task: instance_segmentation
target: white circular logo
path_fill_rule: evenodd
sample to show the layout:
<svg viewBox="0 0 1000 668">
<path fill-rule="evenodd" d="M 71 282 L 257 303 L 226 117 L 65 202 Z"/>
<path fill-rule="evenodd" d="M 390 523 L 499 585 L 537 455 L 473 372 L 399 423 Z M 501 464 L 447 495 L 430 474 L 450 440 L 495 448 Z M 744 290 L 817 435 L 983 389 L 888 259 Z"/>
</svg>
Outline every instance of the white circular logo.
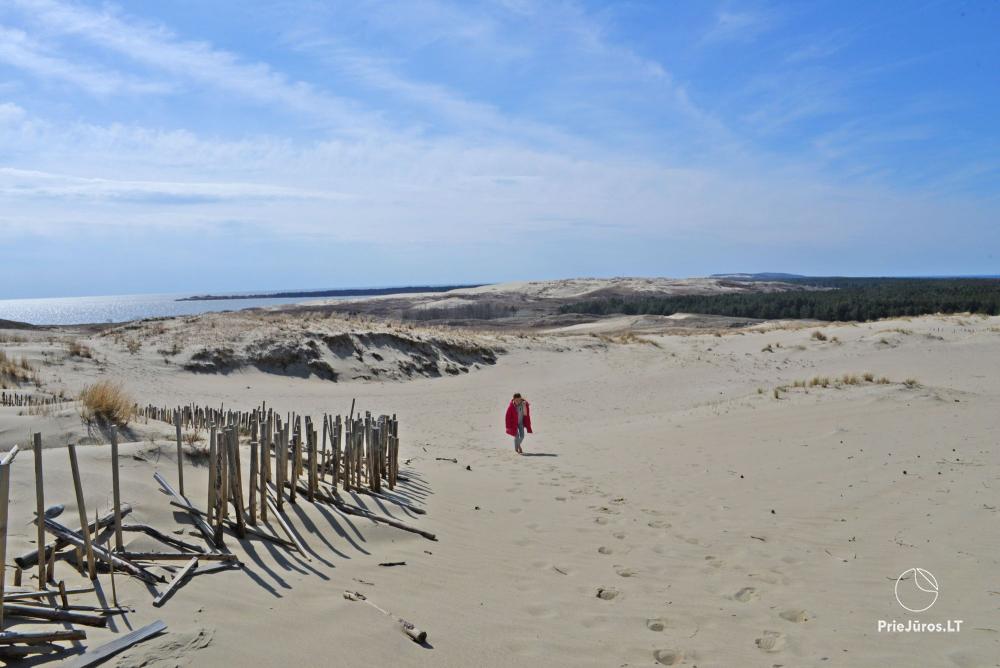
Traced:
<svg viewBox="0 0 1000 668">
<path fill-rule="evenodd" d="M 916 613 L 926 611 L 934 605 L 938 597 L 939 591 L 938 583 L 935 577 L 927 570 L 915 567 L 906 570 L 897 578 L 894 589 L 897 602 L 906 610 Z"/>
</svg>

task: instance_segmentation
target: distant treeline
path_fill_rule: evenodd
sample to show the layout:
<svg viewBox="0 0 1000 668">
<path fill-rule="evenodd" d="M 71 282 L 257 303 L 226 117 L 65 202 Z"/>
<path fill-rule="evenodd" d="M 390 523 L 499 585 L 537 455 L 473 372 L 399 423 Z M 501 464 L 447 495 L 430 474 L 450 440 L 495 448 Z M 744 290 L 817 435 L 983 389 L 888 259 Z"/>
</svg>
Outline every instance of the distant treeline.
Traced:
<svg viewBox="0 0 1000 668">
<path fill-rule="evenodd" d="M 630 315 L 669 315 L 681 312 L 708 314 L 759 319 L 813 319 L 829 321 L 864 321 L 882 318 L 940 313 L 957 313 L 966 312 L 991 315 L 1000 315 L 1000 279 L 831 278 L 787 278 L 785 282 L 801 285 L 803 289 L 783 292 L 706 295 L 607 297 L 577 302 L 562 306 L 560 312 L 599 315 L 621 314 Z"/>
<path fill-rule="evenodd" d="M 181 298 L 175 301 L 201 301 L 255 299 L 280 298 L 313 298 L 336 297 L 369 296 L 380 296 L 397 294 L 428 293 L 446 292 L 454 289 L 479 287 L 483 284 L 464 284 L 460 285 L 436 286 L 411 286 L 387 288 L 371 288 L 295 291 L 249 294 L 219 295 L 199 295 Z"/>
</svg>

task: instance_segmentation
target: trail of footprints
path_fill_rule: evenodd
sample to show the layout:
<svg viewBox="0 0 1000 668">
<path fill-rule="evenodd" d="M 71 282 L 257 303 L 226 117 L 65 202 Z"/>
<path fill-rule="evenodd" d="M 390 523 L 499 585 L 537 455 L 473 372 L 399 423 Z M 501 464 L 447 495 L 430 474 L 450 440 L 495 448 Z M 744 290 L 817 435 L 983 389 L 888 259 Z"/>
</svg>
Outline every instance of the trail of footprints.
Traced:
<svg viewBox="0 0 1000 668">
<path fill-rule="evenodd" d="M 780 653 L 786 648 L 788 637 L 783 631 L 765 629 L 753 640 L 753 644 L 761 653 L 770 654 Z M 614 498 L 602 505 L 589 506 L 595 513 L 593 520 L 598 525 L 605 526 L 623 519 L 621 508 L 626 506 L 625 498 Z M 653 651 L 653 657 L 657 664 L 670 666 L 677 665 L 696 658 L 696 652 L 674 648 L 658 648 Z M 757 586 L 743 586 L 724 597 L 737 603 L 751 605 L 761 597 L 762 591 Z M 672 530 L 672 523 L 663 518 L 665 512 L 649 509 L 640 509 L 650 519 L 644 520 L 645 528 L 655 530 Z M 809 612 L 799 608 L 787 608 L 778 612 L 776 616 L 785 623 L 802 624 L 810 620 Z M 669 620 L 660 616 L 652 616 L 645 620 L 645 628 L 654 633 L 661 633 L 670 630 Z M 713 555 L 705 555 L 706 573 L 722 572 L 726 567 L 725 561 Z M 606 601 L 612 601 L 622 596 L 623 592 L 615 587 L 599 587 L 597 591 L 597 598 Z M 776 570 L 773 574 L 757 574 L 756 579 L 764 583 L 777 584 L 786 584 L 788 580 Z M 611 566 L 616 575 L 622 578 L 632 578 L 640 575 L 636 570 L 614 562 Z M 702 546 L 697 539 L 686 537 L 675 531 L 668 531 L 667 535 L 693 546 Z M 596 548 L 599 555 L 609 556 L 615 554 L 615 548 L 606 544 Z M 609 534 L 617 540 L 624 540 L 627 536 L 626 532 L 618 530 Z M 659 553 L 665 552 L 659 545 L 652 549 Z"/>
<path fill-rule="evenodd" d="M 587 506 L 593 513 L 593 524 L 609 527 L 630 519 L 636 524 L 638 519 L 630 516 L 627 500 L 623 497 L 609 497 L 589 478 L 549 467 L 537 473 L 552 475 L 541 485 L 560 489 L 564 483 L 572 483 L 573 487 L 554 497 L 554 501 L 565 502 L 587 497 L 605 497 L 602 504 Z M 638 528 L 643 531 L 654 531 L 694 547 L 703 547 L 698 539 L 685 536 L 675 530 L 663 511 L 652 509 L 640 509 L 644 516 Z M 753 646 L 763 654 L 778 654 L 787 647 L 788 637 L 783 631 L 764 629 L 753 641 Z M 697 653 L 689 648 L 668 647 L 653 650 L 653 658 L 658 665 L 671 666 L 697 660 Z M 761 590 L 756 586 L 743 586 L 724 597 L 739 604 L 753 605 L 761 596 Z M 776 622 L 799 625 L 809 621 L 810 614 L 800 608 L 789 608 L 778 611 Z M 601 586 L 596 589 L 596 598 L 608 602 L 620 600 L 626 593 L 616 586 Z M 645 627 L 649 632 L 662 633 L 672 630 L 669 620 L 660 616 L 651 616 L 645 620 Z M 641 577 L 639 572 L 625 564 L 611 563 L 611 568 L 616 576 L 625 580 Z M 727 569 L 726 562 L 713 555 L 705 555 L 706 574 L 720 573 Z M 614 542 L 597 547 L 597 553 L 604 556 L 615 555 Z M 756 577 L 764 583 L 780 584 L 782 576 L 773 577 L 763 574 Z M 626 541 L 627 532 L 616 528 L 609 535 L 617 541 Z M 516 480 L 506 491 L 513 494 L 521 491 L 522 484 Z M 668 548 L 657 545 L 651 549 L 664 554 Z M 528 529 L 539 530 L 537 525 L 529 524 Z M 553 566 L 561 574 L 567 573 Z"/>
</svg>

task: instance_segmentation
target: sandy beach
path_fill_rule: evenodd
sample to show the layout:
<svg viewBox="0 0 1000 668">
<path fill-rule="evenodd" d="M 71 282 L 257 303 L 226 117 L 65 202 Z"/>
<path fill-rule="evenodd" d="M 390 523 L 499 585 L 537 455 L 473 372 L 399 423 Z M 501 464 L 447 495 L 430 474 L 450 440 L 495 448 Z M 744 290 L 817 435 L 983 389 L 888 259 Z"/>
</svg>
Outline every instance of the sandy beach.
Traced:
<svg viewBox="0 0 1000 668">
<path fill-rule="evenodd" d="M 441 377 L 340 382 L 242 369 L 223 374 L 196 373 L 126 352 L 109 337 L 83 337 L 96 359 L 67 359 L 39 368 L 43 384 L 59 382 L 69 395 L 97 377 L 116 377 L 141 404 L 195 403 L 249 409 L 265 400 L 279 411 L 346 413 L 354 398 L 360 410 L 396 413 L 400 422 L 402 472 L 410 479 L 394 492 L 427 514 L 355 494 L 351 502 L 437 534 L 437 542 L 301 500 L 288 514 L 308 549 L 302 556 L 260 541 L 228 540 L 243 569 L 195 576 L 158 609 L 144 583 L 118 575 L 116 595 L 136 612 L 112 618 L 111 628 L 89 630 L 88 646 L 161 618 L 169 632 L 134 647 L 115 659 L 119 666 L 231 665 L 576 666 L 883 666 L 887 665 L 994 666 L 1000 650 L 996 587 L 991 581 L 998 554 L 996 487 L 1000 482 L 995 361 L 1000 345 L 1000 318 L 928 316 L 850 325 L 771 324 L 685 335 L 646 333 L 633 338 L 556 330 L 540 334 L 482 335 L 481 343 L 503 349 L 495 364 Z M 122 446 L 122 500 L 132 505 L 134 519 L 198 542 L 199 533 L 153 481 L 154 471 L 176 479 L 176 453 L 169 424 L 133 423 L 136 442 Z M 0 437 L 5 448 L 39 430 L 45 439 L 46 502 L 66 504 L 64 518 L 77 518 L 64 442 L 82 437 L 75 408 L 33 417 L 3 407 Z M 21 454 L 12 469 L 8 559 L 34 547 L 34 482 L 31 450 Z M 110 463 L 106 445 L 79 446 L 88 514 L 106 513 L 110 506 Z M 896 577 L 913 566 L 933 572 L 941 589 L 936 605 L 922 614 L 907 613 L 893 596 Z M 515 390 L 530 400 L 535 430 L 519 458 L 503 430 L 503 410 Z M 429 632 L 426 646 L 416 645 L 373 608 L 343 599 L 344 590 L 357 591 Z M 958 633 L 879 633 L 878 621 L 964 621 Z M 19 332 L 26 340 L 4 347 L 38 359 L 62 345 L 48 334 Z M 206 468 L 189 462 L 184 470 L 189 490 L 206 488 Z M 57 576 L 74 588 L 87 583 L 68 562 L 57 564 Z M 128 534 L 129 551 L 156 550 L 151 538 Z M 73 600 L 97 605 L 93 593 Z"/>
</svg>

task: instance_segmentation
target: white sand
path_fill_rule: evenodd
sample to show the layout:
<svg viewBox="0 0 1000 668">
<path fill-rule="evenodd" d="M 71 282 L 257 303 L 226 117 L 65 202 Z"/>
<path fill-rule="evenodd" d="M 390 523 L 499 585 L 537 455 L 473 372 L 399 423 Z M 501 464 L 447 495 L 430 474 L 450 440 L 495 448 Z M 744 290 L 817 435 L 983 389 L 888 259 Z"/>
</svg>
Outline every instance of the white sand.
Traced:
<svg viewBox="0 0 1000 668">
<path fill-rule="evenodd" d="M 437 542 L 301 503 L 291 517 L 313 553 L 311 563 L 256 542 L 237 549 L 246 571 L 193 577 L 161 610 L 141 583 L 118 578 L 119 598 L 137 609 L 128 619 L 133 628 L 162 617 L 171 632 L 130 651 L 117 665 L 172 666 L 643 666 L 674 663 L 687 666 L 995 666 L 1000 655 L 1000 586 L 997 582 L 1000 400 L 1000 319 L 928 317 L 905 321 L 824 327 L 826 343 L 810 338 L 813 327 L 692 336 L 648 336 L 628 346 L 589 336 L 510 338 L 498 365 L 458 376 L 397 382 L 336 383 L 242 371 L 225 376 L 188 374 L 166 364 L 154 367 L 111 352 L 105 374 L 121 377 L 137 399 L 158 403 L 197 402 L 249 407 L 264 399 L 280 410 L 346 412 L 355 396 L 360 408 L 399 414 L 404 458 L 416 483 L 400 490 L 429 514 L 414 518 L 388 504 L 386 511 L 439 535 Z M 176 478 L 172 444 L 162 440 L 158 461 L 148 441 L 128 446 L 122 469 L 124 498 L 136 507 L 135 518 L 169 532 L 183 521 L 151 481 L 154 469 Z M 14 463 L 8 560 L 30 546 L 34 535 L 32 457 L 29 451 Z M 940 599 L 928 612 L 912 615 L 898 606 L 892 590 L 896 576 L 912 566 L 930 570 L 940 583 Z M 513 390 L 531 399 L 536 432 L 524 445 L 531 457 L 516 457 L 502 427 L 503 410 Z M 107 447 L 81 447 L 89 513 L 110 507 Z M 66 504 L 65 523 L 76 526 L 65 448 L 46 450 L 47 500 Z M 342 600 L 344 589 L 355 589 L 428 631 L 431 648 L 418 647 L 367 606 Z M 891 383 L 791 390 L 774 399 L 772 389 L 802 379 L 870 371 Z M 878 620 L 965 621 L 958 634 L 885 634 L 875 630 Z M 83 361 L 46 370 L 69 388 L 97 374 Z M 56 425 L 1 409 L 7 430 L 2 437 Z M 188 488 L 204 488 L 205 473 L 189 464 L 185 472 Z M 57 574 L 79 584 L 69 565 L 59 564 Z M 111 637 L 111 631 L 91 631 L 91 645 Z M 381 568 L 381 561 L 407 561 L 406 567 Z M 158 546 L 131 534 L 135 548 Z M 457 457 L 458 465 L 434 457 Z"/>
</svg>

